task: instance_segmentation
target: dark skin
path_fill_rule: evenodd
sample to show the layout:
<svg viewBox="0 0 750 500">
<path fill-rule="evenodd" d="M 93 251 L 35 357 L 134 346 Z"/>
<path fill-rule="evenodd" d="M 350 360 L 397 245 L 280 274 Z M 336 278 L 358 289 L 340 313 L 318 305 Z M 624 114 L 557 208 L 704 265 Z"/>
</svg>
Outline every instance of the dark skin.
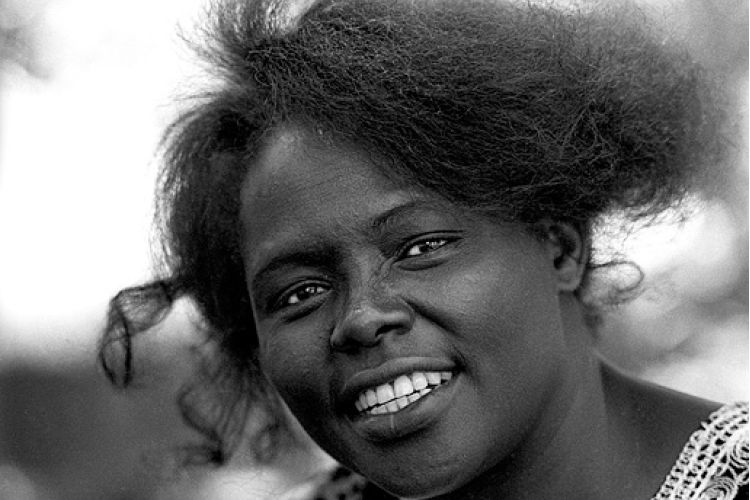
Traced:
<svg viewBox="0 0 750 500">
<path fill-rule="evenodd" d="M 596 354 L 575 293 L 583 276 L 588 249 L 573 225 L 541 220 L 534 234 L 523 225 L 494 221 L 458 207 L 436 195 L 391 180 L 358 148 L 335 144 L 307 128 L 287 125 L 270 134 L 264 149 L 249 170 L 242 192 L 243 247 L 246 273 L 259 338 L 262 368 L 312 438 L 336 459 L 396 495 L 408 498 L 650 498 L 658 489 L 688 437 L 716 406 L 637 381 L 610 369 Z M 365 389 L 418 370 L 449 371 L 453 378 L 416 403 L 388 415 L 367 415 L 354 409 L 354 399 Z"/>
<path fill-rule="evenodd" d="M 489 475 L 463 489 L 435 498 L 454 499 L 528 498 L 635 499 L 649 499 L 656 493 L 691 434 L 696 431 L 709 414 L 721 406 L 717 403 L 697 398 L 630 377 L 601 360 L 599 366 L 604 402 L 607 437 L 601 438 L 601 456 L 591 455 L 590 460 L 601 460 L 610 465 L 596 468 L 610 473 L 598 478 L 598 484 L 574 484 L 575 472 L 570 468 L 560 469 L 566 477 L 558 477 L 557 469 L 549 469 L 552 475 L 543 480 L 547 483 L 532 491 L 523 481 L 531 481 L 532 471 L 521 472 L 511 479 L 512 474 L 500 469 L 496 475 Z M 565 493 L 558 489 L 561 483 L 565 485 Z M 591 439 L 591 434 L 584 432 L 585 439 Z M 510 470 L 524 468 L 517 466 Z"/>
</svg>

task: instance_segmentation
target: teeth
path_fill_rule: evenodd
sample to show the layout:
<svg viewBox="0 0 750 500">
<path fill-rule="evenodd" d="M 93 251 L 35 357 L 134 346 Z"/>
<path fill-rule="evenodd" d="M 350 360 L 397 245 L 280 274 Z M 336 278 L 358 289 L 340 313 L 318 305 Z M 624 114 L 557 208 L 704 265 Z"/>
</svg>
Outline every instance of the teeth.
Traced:
<svg viewBox="0 0 750 500">
<path fill-rule="evenodd" d="M 392 382 L 362 392 L 354 404 L 357 411 L 377 415 L 396 412 L 415 402 L 438 386 L 452 378 L 452 372 L 415 372 L 409 375 L 401 375 Z"/>
<path fill-rule="evenodd" d="M 371 389 L 366 390 L 364 393 L 366 397 L 366 403 L 365 407 L 370 407 L 376 405 L 378 402 L 377 396 L 375 391 Z"/>
<path fill-rule="evenodd" d="M 394 382 L 394 389 L 395 397 L 400 398 L 398 397 L 406 396 L 414 392 L 414 388 L 411 380 L 408 376 L 402 375 L 397 378 Z"/>
<path fill-rule="evenodd" d="M 383 384 L 376 388 L 377 399 L 379 404 L 384 404 L 391 400 L 395 397 L 393 389 L 390 384 Z"/>
<path fill-rule="evenodd" d="M 413 385 L 415 390 L 422 390 L 428 386 L 428 381 L 424 373 L 420 372 L 415 372 L 417 373 L 412 374 L 412 379 Z"/>
</svg>

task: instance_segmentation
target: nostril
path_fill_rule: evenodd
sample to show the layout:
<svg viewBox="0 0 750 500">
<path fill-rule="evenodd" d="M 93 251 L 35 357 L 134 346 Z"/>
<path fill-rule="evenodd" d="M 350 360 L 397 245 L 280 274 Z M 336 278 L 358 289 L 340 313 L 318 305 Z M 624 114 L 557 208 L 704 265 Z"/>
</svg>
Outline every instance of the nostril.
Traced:
<svg viewBox="0 0 750 500">
<path fill-rule="evenodd" d="M 398 334 L 408 332 L 413 324 L 413 314 L 408 305 L 402 303 L 386 305 L 362 304 L 350 309 L 340 322 L 335 326 L 330 339 L 331 347 L 338 350 L 346 350 L 356 347 L 368 347 L 378 344 L 384 336 L 390 333 Z"/>
<path fill-rule="evenodd" d="M 394 315 L 381 323 L 377 328 L 376 335 L 379 337 L 388 333 L 405 333 L 410 330 L 413 323 L 411 314 L 398 315 L 394 314 Z"/>
</svg>

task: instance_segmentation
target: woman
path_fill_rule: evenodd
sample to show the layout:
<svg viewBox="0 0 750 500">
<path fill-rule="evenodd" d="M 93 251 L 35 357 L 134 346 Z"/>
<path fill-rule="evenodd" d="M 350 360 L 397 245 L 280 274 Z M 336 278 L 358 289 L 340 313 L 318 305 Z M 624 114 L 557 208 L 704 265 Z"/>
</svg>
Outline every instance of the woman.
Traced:
<svg viewBox="0 0 750 500">
<path fill-rule="evenodd" d="M 216 6 L 200 50 L 219 77 L 219 86 L 204 94 L 168 131 L 159 210 L 167 267 L 158 281 L 121 292 L 112 302 L 101 356 L 111 379 L 125 385 L 132 377 L 129 339 L 159 322 L 177 299 L 186 296 L 198 306 L 211 342 L 218 346 L 211 381 L 225 398 L 216 412 L 182 399 L 188 420 L 212 439 L 212 458 L 220 459 L 235 445 L 248 407 L 264 403 L 278 412 L 274 389 L 314 440 L 344 466 L 368 479 L 367 494 L 380 495 L 377 488 L 405 498 L 695 498 L 721 490 L 730 498 L 747 485 L 747 406 L 724 407 L 629 378 L 602 361 L 593 347 L 593 332 L 605 302 L 593 290 L 599 264 L 592 262 L 592 228 L 605 212 L 622 211 L 634 221 L 648 220 L 706 181 L 706 165 L 722 165 L 721 111 L 699 68 L 646 29 L 634 11 L 594 12 L 488 1 L 328 1 L 296 9 L 277 2 L 228 2 Z M 623 297 L 639 285 L 631 281 L 612 296 Z M 117 348 L 125 348 L 124 366 L 115 366 Z"/>
</svg>

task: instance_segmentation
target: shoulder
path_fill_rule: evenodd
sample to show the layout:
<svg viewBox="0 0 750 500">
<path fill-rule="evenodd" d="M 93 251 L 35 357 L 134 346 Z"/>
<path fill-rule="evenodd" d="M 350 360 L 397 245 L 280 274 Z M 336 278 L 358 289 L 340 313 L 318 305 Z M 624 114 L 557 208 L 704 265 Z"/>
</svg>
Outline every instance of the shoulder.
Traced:
<svg viewBox="0 0 750 500">
<path fill-rule="evenodd" d="M 722 407 L 720 403 L 699 398 L 632 377 L 604 363 L 602 367 L 603 386 L 609 417 L 631 431 L 631 436 L 637 439 L 641 445 L 642 457 L 650 457 L 649 463 L 671 464 L 689 437 L 710 415 Z"/>
<path fill-rule="evenodd" d="M 724 499 L 747 498 L 748 490 L 748 403 L 736 403 L 723 406 L 712 413 L 690 437 L 654 500 L 677 498 L 682 499 Z"/>
<path fill-rule="evenodd" d="M 643 467 L 642 474 L 651 484 L 658 485 L 658 493 L 653 500 L 714 498 L 719 499 L 747 498 L 738 494 L 748 481 L 748 403 L 738 403 L 725 405 L 692 396 L 633 378 L 605 365 L 602 374 L 610 419 L 617 421 L 621 428 L 628 429 L 631 453 Z"/>
</svg>

